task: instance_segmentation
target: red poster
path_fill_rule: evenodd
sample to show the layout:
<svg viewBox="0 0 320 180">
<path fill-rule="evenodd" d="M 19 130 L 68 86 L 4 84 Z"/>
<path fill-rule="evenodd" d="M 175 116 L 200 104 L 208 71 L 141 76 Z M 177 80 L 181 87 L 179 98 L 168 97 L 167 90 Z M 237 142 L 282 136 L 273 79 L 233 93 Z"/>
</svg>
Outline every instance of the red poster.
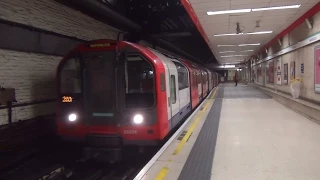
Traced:
<svg viewBox="0 0 320 180">
<path fill-rule="evenodd" d="M 319 93 L 320 93 L 320 46 L 316 46 L 315 49 L 315 91 Z"/>
</svg>

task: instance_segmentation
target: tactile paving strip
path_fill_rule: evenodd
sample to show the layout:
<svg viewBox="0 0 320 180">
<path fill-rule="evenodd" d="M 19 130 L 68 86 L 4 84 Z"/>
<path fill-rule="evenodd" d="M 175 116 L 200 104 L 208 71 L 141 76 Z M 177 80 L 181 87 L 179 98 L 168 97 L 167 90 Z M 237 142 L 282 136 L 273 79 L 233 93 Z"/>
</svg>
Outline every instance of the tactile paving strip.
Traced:
<svg viewBox="0 0 320 180">
<path fill-rule="evenodd" d="M 186 162 L 178 179 L 181 180 L 211 180 L 211 172 L 216 143 L 218 129 L 223 98 L 223 87 L 219 87 L 217 98 L 214 103 L 200 132 L 194 145 Z"/>
</svg>

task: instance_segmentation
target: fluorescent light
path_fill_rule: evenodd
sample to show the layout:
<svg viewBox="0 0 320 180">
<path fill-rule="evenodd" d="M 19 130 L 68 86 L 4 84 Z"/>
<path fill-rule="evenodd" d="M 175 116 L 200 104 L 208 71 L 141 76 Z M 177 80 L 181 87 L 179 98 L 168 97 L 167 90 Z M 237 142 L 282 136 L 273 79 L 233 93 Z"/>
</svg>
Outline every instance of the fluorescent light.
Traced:
<svg viewBox="0 0 320 180">
<path fill-rule="evenodd" d="M 217 45 L 218 47 L 229 46 L 237 46 L 235 45 Z"/>
<path fill-rule="evenodd" d="M 243 51 L 239 51 L 242 52 L 251 52 L 255 50 L 245 50 Z"/>
<path fill-rule="evenodd" d="M 246 55 L 234 55 L 239 57 L 244 56 L 248 56 Z"/>
<path fill-rule="evenodd" d="M 257 44 L 241 44 L 237 46 L 257 46 L 261 44 L 259 43 L 255 43 Z"/>
<path fill-rule="evenodd" d="M 263 34 L 268 34 L 274 32 L 272 31 L 260 31 L 262 32 L 257 32 L 245 33 L 249 35 Z"/>
<path fill-rule="evenodd" d="M 234 68 L 236 66 L 234 65 L 225 65 L 222 67 L 227 68 Z"/>
<path fill-rule="evenodd" d="M 239 35 L 243 35 L 243 33 L 235 34 L 237 33 L 232 33 L 230 34 L 216 34 L 213 36 L 230 36 Z"/>
<path fill-rule="evenodd" d="M 298 8 L 302 5 L 300 4 L 298 5 L 294 5 L 280 6 L 271 7 L 257 8 L 252 9 L 252 11 L 259 11 L 272 10 L 287 9 Z"/>
<path fill-rule="evenodd" d="M 272 10 L 287 9 L 298 8 L 302 5 L 300 4 L 298 5 L 290 5 L 282 6 L 266 7 L 261 8 L 245 9 L 232 10 L 216 11 L 208 11 L 207 14 L 210 15 L 228 14 L 237 13 L 248 13 L 252 11 L 259 11 Z"/>
<path fill-rule="evenodd" d="M 208 15 L 212 15 L 225 14 L 240 13 L 244 13 L 251 12 L 251 9 L 240 9 L 236 10 L 231 10 L 217 11 L 211 11 L 207 12 Z"/>
<path fill-rule="evenodd" d="M 255 32 L 243 33 L 235 34 L 237 33 L 223 34 L 216 34 L 213 36 L 227 36 L 242 35 L 251 35 L 264 34 L 268 34 L 274 32 L 272 31 L 261 31 L 259 32 Z"/>
<path fill-rule="evenodd" d="M 234 51 L 225 51 L 221 52 L 218 53 L 225 53 L 236 52 Z"/>
<path fill-rule="evenodd" d="M 234 57 L 234 55 L 230 55 L 228 56 L 219 56 L 222 57 Z"/>
</svg>

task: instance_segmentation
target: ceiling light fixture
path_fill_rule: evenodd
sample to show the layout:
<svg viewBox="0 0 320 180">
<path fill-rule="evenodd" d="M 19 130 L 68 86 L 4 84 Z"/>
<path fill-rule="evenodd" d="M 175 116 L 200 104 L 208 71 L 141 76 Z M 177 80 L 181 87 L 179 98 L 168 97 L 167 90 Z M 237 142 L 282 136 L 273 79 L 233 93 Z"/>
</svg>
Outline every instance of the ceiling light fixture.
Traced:
<svg viewBox="0 0 320 180">
<path fill-rule="evenodd" d="M 222 67 L 227 68 L 234 68 L 236 66 L 234 65 L 225 65 Z"/>
<path fill-rule="evenodd" d="M 251 35 L 264 34 L 269 34 L 273 32 L 274 31 L 262 31 L 260 32 L 255 32 L 247 33 L 245 34 Z"/>
<path fill-rule="evenodd" d="M 216 45 L 219 47 L 225 47 L 223 46 L 227 47 L 232 46 L 237 46 L 235 45 Z"/>
<path fill-rule="evenodd" d="M 237 10 L 231 10 L 217 11 L 211 11 L 207 12 L 208 15 L 212 15 L 225 14 L 240 13 L 246 13 L 251 12 L 251 9 L 241 9 Z"/>
<path fill-rule="evenodd" d="M 255 8 L 251 10 L 253 11 L 258 11 L 273 10 L 288 9 L 298 8 L 302 5 L 300 4 L 298 5 L 294 5 L 280 6 L 269 7 L 259 8 Z"/>
<path fill-rule="evenodd" d="M 216 34 L 213 36 L 226 36 L 241 35 L 251 35 L 264 34 L 268 34 L 274 32 L 272 31 L 261 31 L 259 32 L 255 32 L 243 33 L 235 34 L 237 33 L 223 34 Z"/>
<path fill-rule="evenodd" d="M 235 34 L 237 33 L 231 33 L 229 34 L 216 34 L 213 36 L 230 36 L 239 35 L 243 35 L 243 33 Z"/>
<path fill-rule="evenodd" d="M 243 51 L 239 51 L 242 52 L 251 52 L 255 50 L 245 50 Z"/>
<path fill-rule="evenodd" d="M 287 9 L 300 8 L 301 4 L 296 4 L 298 5 L 288 5 L 282 6 L 266 7 L 261 8 L 245 9 L 230 10 L 216 11 L 209 11 L 208 10 L 207 15 L 217 15 L 224 14 L 241 13 L 246 13 L 258 11 L 273 10 Z"/>
<path fill-rule="evenodd" d="M 222 57 L 234 57 L 234 55 L 229 55 L 227 56 L 219 56 Z"/>
<path fill-rule="evenodd" d="M 246 55 L 234 55 L 239 57 L 244 56 L 248 56 Z"/>
<path fill-rule="evenodd" d="M 226 53 L 237 52 L 235 51 L 225 51 L 221 52 L 218 53 Z"/>
<path fill-rule="evenodd" d="M 257 43 L 255 44 L 241 44 L 237 46 L 259 46 L 260 44 L 261 43 Z"/>
</svg>

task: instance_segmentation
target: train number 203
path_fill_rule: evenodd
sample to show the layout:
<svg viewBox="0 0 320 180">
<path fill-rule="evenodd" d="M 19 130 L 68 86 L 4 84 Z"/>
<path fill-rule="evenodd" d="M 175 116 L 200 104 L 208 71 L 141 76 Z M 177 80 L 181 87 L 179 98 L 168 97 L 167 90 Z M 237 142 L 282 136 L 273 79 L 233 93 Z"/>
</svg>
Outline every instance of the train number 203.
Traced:
<svg viewBox="0 0 320 180">
<path fill-rule="evenodd" d="M 69 96 L 63 96 L 62 99 L 63 104 L 64 103 L 68 103 L 72 102 L 73 98 Z"/>
</svg>

